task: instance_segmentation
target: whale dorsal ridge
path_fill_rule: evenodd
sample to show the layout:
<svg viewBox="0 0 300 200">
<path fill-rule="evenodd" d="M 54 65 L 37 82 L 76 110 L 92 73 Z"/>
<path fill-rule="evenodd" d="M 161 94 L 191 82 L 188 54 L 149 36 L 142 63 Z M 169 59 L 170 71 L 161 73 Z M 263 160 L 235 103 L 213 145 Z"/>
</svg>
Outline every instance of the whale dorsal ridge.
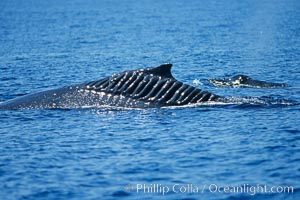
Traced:
<svg viewBox="0 0 300 200">
<path fill-rule="evenodd" d="M 164 78 L 170 78 L 174 79 L 174 78 L 171 72 L 172 64 L 168 63 L 167 64 L 163 64 L 157 67 L 150 68 L 146 71 L 149 73 L 155 75 L 160 76 Z"/>
</svg>

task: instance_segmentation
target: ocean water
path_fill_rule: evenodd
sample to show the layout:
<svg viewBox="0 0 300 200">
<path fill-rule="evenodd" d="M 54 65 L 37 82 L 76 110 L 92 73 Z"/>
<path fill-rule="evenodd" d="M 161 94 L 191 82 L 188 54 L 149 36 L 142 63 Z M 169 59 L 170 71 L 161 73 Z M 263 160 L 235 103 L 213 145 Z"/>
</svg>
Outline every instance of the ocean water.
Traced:
<svg viewBox="0 0 300 200">
<path fill-rule="evenodd" d="M 192 85 L 195 79 L 202 83 L 198 87 L 223 96 L 271 98 L 274 104 L 211 105 L 194 107 L 146 109 L 109 109 L 101 108 L 58 110 L 34 110 L 0 111 L 0 199 L 227 199 L 300 199 L 300 106 L 281 103 L 286 101 L 300 102 L 300 2 L 296 0 L 263 1 L 172 0 L 137 0 L 76 0 L 70 1 L 0 0 L 0 102 L 26 94 L 102 78 L 117 72 L 160 65 L 167 62 L 174 63 L 172 73 L 179 80 Z M 206 79 L 229 77 L 238 74 L 246 74 L 256 79 L 289 84 L 288 88 L 219 88 L 207 83 Z M 290 186 L 293 190 L 287 191 L 285 186 Z M 266 187 L 268 191 L 263 191 L 260 187 Z M 238 186 L 244 190 L 235 191 Z"/>
</svg>

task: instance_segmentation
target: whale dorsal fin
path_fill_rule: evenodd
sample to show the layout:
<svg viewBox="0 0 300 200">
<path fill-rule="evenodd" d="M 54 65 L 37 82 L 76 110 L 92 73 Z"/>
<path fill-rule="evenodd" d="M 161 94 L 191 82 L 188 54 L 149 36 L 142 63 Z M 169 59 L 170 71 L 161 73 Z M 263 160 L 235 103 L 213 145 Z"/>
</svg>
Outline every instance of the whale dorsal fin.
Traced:
<svg viewBox="0 0 300 200">
<path fill-rule="evenodd" d="M 174 78 L 171 72 L 172 64 L 168 63 L 167 64 L 163 64 L 157 67 L 155 67 L 147 69 L 147 72 L 154 75 L 160 76 L 166 78 L 170 78 L 174 79 Z"/>
</svg>

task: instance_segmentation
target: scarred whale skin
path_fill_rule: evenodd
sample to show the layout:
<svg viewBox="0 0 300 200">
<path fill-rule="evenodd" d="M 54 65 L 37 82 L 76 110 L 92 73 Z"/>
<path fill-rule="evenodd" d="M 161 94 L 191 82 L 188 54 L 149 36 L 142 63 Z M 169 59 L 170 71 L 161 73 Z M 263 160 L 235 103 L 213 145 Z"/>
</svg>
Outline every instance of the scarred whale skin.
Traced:
<svg viewBox="0 0 300 200">
<path fill-rule="evenodd" d="M 67 108 L 78 108 L 86 106 L 111 106 L 131 108 L 148 108 L 155 107 L 178 106 L 210 101 L 218 101 L 221 97 L 219 96 L 183 83 L 177 80 L 172 76 L 171 71 L 172 64 L 164 64 L 157 67 L 127 71 L 109 76 L 100 80 L 60 88 L 36 93 L 27 95 L 1 103 L 0 105 L 0 109 L 44 109 Z"/>
</svg>

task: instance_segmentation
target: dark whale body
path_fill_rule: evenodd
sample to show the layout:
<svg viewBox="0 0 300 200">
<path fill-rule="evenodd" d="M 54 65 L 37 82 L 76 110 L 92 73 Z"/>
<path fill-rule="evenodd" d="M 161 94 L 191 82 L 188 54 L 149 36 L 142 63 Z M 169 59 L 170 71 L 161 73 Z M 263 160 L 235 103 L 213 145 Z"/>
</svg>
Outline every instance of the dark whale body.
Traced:
<svg viewBox="0 0 300 200">
<path fill-rule="evenodd" d="M 0 109 L 44 109 L 67 108 L 78 108 L 86 106 L 111 106 L 131 108 L 148 108 L 155 107 L 178 106 L 193 104 L 201 102 L 217 101 L 222 97 L 183 83 L 177 80 L 172 76 L 171 71 L 172 64 L 164 64 L 157 67 L 137 70 L 127 71 L 107 77 L 103 79 L 86 83 L 45 91 L 27 95 L 11 100 L 4 102 L 0 104 Z"/>
<path fill-rule="evenodd" d="M 283 83 L 273 83 L 264 81 L 256 80 L 255 80 L 248 76 L 244 75 L 236 75 L 231 78 L 217 79 L 209 79 L 208 81 L 214 85 L 216 86 L 231 87 L 250 87 L 265 88 L 284 87 L 288 87 L 288 85 Z"/>
</svg>

